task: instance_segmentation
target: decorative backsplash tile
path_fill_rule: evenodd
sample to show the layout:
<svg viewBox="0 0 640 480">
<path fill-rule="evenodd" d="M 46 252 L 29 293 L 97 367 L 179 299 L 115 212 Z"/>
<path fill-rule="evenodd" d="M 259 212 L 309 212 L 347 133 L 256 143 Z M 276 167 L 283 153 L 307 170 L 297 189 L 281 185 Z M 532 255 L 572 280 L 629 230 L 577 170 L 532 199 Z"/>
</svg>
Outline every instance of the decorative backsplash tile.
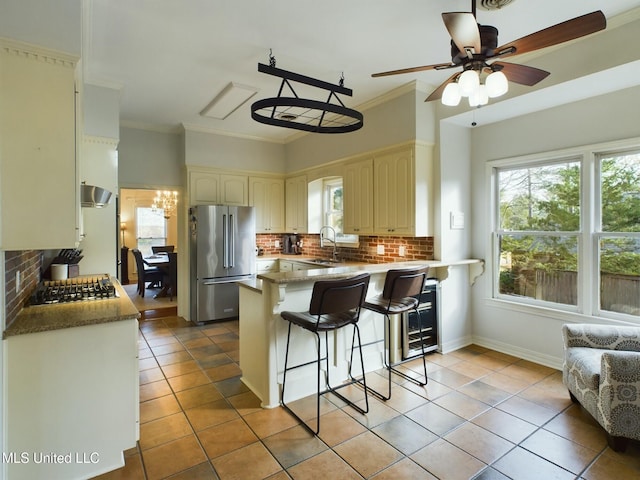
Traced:
<svg viewBox="0 0 640 480">
<path fill-rule="evenodd" d="M 40 274 L 43 263 L 43 252 L 35 250 L 29 250 L 25 251 L 4 251 L 5 271 L 5 299 L 6 311 L 5 328 L 9 326 L 15 319 L 19 312 L 28 301 L 29 297 L 36 287 L 40 279 Z M 20 271 L 20 283 L 19 290 L 16 292 L 16 272 Z"/>
</svg>

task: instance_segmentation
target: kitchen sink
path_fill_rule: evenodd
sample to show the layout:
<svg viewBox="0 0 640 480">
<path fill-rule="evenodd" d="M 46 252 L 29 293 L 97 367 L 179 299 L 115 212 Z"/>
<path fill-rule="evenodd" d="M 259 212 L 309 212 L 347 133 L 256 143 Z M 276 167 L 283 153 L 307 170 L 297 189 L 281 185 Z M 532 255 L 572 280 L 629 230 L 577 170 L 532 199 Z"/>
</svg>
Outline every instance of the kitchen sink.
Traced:
<svg viewBox="0 0 640 480">
<path fill-rule="evenodd" d="M 333 265 L 342 263 L 343 262 L 327 259 L 318 258 L 314 259 L 310 259 L 309 262 L 326 265 Z"/>
</svg>

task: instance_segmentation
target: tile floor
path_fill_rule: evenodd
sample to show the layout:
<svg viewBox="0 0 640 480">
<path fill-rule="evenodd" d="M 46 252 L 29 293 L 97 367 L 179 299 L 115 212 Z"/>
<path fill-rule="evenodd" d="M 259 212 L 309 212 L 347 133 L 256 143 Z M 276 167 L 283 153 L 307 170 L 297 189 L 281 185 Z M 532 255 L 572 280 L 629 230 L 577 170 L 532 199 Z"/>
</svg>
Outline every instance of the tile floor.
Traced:
<svg viewBox="0 0 640 480">
<path fill-rule="evenodd" d="M 195 327 L 176 316 L 140 320 L 140 397 L 141 437 L 137 447 L 126 453 L 126 467 L 97 478 L 102 480 L 121 479 L 307 479 L 496 479 L 586 479 L 640 479 L 640 443 L 633 441 L 623 455 L 608 449 L 603 431 L 580 407 L 572 404 L 556 370 L 473 345 L 446 355 L 428 354 L 429 384 L 422 389 L 395 376 L 392 397 L 387 403 L 370 397 L 370 412 L 365 416 L 342 404 L 333 394 L 322 399 L 321 428 L 318 438 L 311 435 L 282 408 L 260 409 L 259 401 L 240 381 L 241 368 L 238 364 L 238 321 Z M 303 418 L 315 416 L 315 403 L 305 398 L 293 405 Z M 380 372 L 367 375 L 368 382 L 379 384 L 385 380 Z M 348 394 L 363 395 L 356 386 L 346 388 Z M 403 364 L 408 369 L 420 367 L 416 361 Z"/>
</svg>

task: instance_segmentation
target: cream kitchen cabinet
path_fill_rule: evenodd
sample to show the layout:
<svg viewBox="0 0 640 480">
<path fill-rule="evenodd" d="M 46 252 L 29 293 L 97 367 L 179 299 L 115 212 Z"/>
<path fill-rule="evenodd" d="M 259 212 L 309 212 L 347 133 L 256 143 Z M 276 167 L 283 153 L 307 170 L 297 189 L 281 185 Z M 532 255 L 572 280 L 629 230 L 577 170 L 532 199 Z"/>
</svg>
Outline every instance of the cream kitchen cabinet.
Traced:
<svg viewBox="0 0 640 480">
<path fill-rule="evenodd" d="M 270 273 L 274 273 L 279 271 L 279 259 L 256 259 L 256 270 L 257 274 Z"/>
<path fill-rule="evenodd" d="M 200 170 L 192 169 L 188 171 L 190 205 L 213 204 L 219 204 L 239 206 L 247 206 L 249 203 L 249 193 L 248 176 L 244 175 L 239 175 L 217 172 L 213 170 Z"/>
<path fill-rule="evenodd" d="M 281 233 L 285 231 L 285 183 L 283 179 L 279 178 L 253 177 L 249 177 L 249 205 L 255 207 L 256 229 L 256 233 Z"/>
<path fill-rule="evenodd" d="M 344 211 L 343 209 L 344 233 L 362 235 L 374 233 L 373 209 L 374 205 L 373 178 L 374 176 L 373 163 L 373 158 L 364 160 L 353 163 L 349 163 L 344 166 L 343 175 Z"/>
<path fill-rule="evenodd" d="M 397 149 L 382 153 L 374 157 L 374 173 L 373 177 L 374 193 L 374 230 L 377 235 L 425 236 L 432 235 L 433 229 L 432 209 L 433 205 L 433 188 L 432 145 L 416 144 L 414 146 Z"/>
<path fill-rule="evenodd" d="M 285 213 L 286 211 L 286 222 L 285 226 L 287 232 L 298 233 L 307 233 L 308 229 L 307 222 L 307 216 L 308 200 L 307 193 L 308 191 L 306 174 L 301 176 L 291 177 L 286 180 L 285 192 L 286 198 Z"/>
<path fill-rule="evenodd" d="M 77 58 L 8 40 L 1 40 L 0 45 L 0 187 L 1 222 L 0 248 L 4 250 L 52 249 L 72 247 L 79 243 L 80 227 L 79 180 L 76 137 L 76 91 L 75 86 Z"/>
</svg>

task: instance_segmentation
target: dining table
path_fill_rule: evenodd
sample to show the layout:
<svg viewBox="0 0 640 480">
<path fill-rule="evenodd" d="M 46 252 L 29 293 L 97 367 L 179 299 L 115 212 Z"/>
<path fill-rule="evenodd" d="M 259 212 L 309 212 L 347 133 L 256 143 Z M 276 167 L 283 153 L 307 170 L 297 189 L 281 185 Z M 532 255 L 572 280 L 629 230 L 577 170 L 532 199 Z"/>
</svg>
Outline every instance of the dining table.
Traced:
<svg viewBox="0 0 640 480">
<path fill-rule="evenodd" d="M 166 276 L 169 276 L 169 255 L 165 252 L 159 252 L 148 256 L 144 256 L 143 260 L 145 264 L 151 267 L 156 267 L 160 268 L 164 272 Z M 161 291 L 154 295 L 154 298 L 162 298 L 168 296 L 169 290 L 173 285 L 176 279 L 174 279 L 169 282 L 162 281 Z M 174 296 L 176 292 L 172 292 Z"/>
</svg>

